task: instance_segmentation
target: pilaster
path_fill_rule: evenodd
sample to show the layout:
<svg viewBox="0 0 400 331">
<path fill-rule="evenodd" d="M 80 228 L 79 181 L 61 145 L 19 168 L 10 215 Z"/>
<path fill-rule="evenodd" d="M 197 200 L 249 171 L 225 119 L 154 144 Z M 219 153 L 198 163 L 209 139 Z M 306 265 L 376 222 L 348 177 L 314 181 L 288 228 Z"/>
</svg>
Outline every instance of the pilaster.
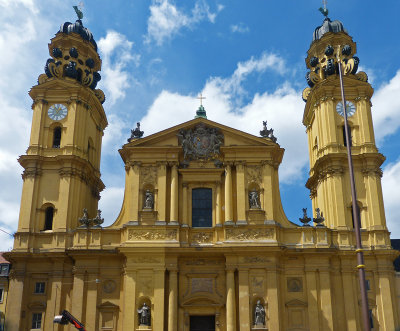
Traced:
<svg viewBox="0 0 400 331">
<path fill-rule="evenodd" d="M 177 269 L 175 268 L 168 268 L 169 272 L 169 294 L 168 317 L 168 331 L 177 331 L 178 299 L 178 276 Z"/>
<path fill-rule="evenodd" d="M 137 272 L 129 267 L 127 267 L 124 272 L 123 279 L 123 299 L 122 330 L 133 330 L 138 324 L 136 307 L 137 309 L 136 296 L 136 286 Z"/>
<path fill-rule="evenodd" d="M 245 224 L 247 223 L 246 218 L 246 198 L 245 175 L 245 164 L 242 162 L 240 162 L 236 164 L 236 185 L 237 189 L 236 196 L 237 202 L 236 200 L 237 210 L 237 223 L 240 224 Z"/>
<path fill-rule="evenodd" d="M 232 268 L 227 268 L 226 271 L 226 292 L 226 327 L 227 325 L 226 331 L 236 331 L 236 309 L 235 288 L 235 284 L 234 269 Z"/>
<path fill-rule="evenodd" d="M 9 290 L 9 294 L 7 301 L 7 320 L 13 323 L 7 323 L 7 330 L 12 331 L 20 331 L 22 328 L 21 313 L 22 309 L 24 293 L 25 268 L 23 269 L 16 269 L 12 270 L 10 275 Z"/>
<path fill-rule="evenodd" d="M 238 300 L 239 304 L 239 323 L 240 331 L 246 331 L 250 330 L 251 326 L 250 309 L 251 309 L 249 303 L 250 298 L 249 293 L 249 273 L 248 269 L 240 268 L 238 272 L 239 292 L 239 296 Z"/>
<path fill-rule="evenodd" d="M 179 199 L 178 194 L 178 167 L 176 163 L 171 164 L 171 189 L 170 210 L 170 219 L 169 223 L 176 224 L 178 224 L 178 213 L 179 209 L 178 200 Z"/>
<path fill-rule="evenodd" d="M 233 217 L 232 212 L 233 214 L 232 205 L 232 171 L 231 166 L 230 164 L 226 164 L 225 169 L 225 223 L 229 223 L 228 224 L 233 222 Z"/>
<path fill-rule="evenodd" d="M 158 168 L 157 172 L 157 200 L 158 222 L 160 223 L 165 223 L 166 221 L 166 200 L 167 178 L 167 164 L 164 162 L 159 162 L 157 165 Z"/>
<path fill-rule="evenodd" d="M 268 322 L 269 330 L 277 330 L 277 331 L 281 330 L 281 313 L 280 315 L 281 308 L 281 304 L 279 282 L 279 276 L 277 267 L 271 269 L 267 269 L 266 273 L 267 293 L 267 302 L 271 304 L 268 305 L 269 313 L 269 318 Z"/>
</svg>

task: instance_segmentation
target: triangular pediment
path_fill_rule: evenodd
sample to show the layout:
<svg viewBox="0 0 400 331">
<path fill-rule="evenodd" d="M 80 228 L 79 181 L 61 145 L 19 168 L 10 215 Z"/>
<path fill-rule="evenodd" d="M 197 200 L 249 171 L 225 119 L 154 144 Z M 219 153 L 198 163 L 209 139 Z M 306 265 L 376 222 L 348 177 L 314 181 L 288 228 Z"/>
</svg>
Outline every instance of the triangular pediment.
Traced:
<svg viewBox="0 0 400 331">
<path fill-rule="evenodd" d="M 227 143 L 230 145 L 234 145 L 238 144 L 242 145 L 254 145 L 254 144 L 262 146 L 274 144 L 271 140 L 255 136 L 210 120 L 202 118 L 197 118 L 169 128 L 146 137 L 134 140 L 124 146 L 164 146 L 173 145 L 178 145 L 178 139 L 177 135 L 180 130 L 194 129 L 198 125 L 202 123 L 207 127 L 219 129 L 223 135 L 229 138 Z"/>
<path fill-rule="evenodd" d="M 212 129 L 216 129 L 212 132 L 222 135 L 222 143 L 218 146 L 222 152 L 228 149 L 243 150 L 264 148 L 276 150 L 280 150 L 279 154 L 284 152 L 278 145 L 267 138 L 259 137 L 244 132 L 203 118 L 197 118 L 169 128 L 143 138 L 133 139 L 128 143 L 124 145 L 120 152 L 122 157 L 126 161 L 129 154 L 134 151 L 144 150 L 148 149 L 149 150 L 160 151 L 160 149 L 170 149 L 171 153 L 180 149 L 182 149 L 182 140 L 178 136 L 183 132 L 187 132 L 191 131 L 195 138 L 200 127 L 205 129 L 205 131 Z"/>
<path fill-rule="evenodd" d="M 118 310 L 119 308 L 119 306 L 109 301 L 107 301 L 103 303 L 99 305 L 98 304 L 98 309 L 101 310 Z"/>
</svg>

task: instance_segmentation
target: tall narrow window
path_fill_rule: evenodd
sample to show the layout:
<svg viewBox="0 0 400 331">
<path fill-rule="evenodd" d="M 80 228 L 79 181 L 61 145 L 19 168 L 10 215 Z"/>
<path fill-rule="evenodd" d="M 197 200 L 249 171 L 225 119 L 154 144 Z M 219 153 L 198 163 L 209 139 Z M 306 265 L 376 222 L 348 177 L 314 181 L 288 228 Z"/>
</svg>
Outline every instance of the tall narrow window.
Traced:
<svg viewBox="0 0 400 331">
<path fill-rule="evenodd" d="M 45 211 L 45 219 L 44 230 L 52 230 L 53 225 L 54 209 L 53 207 L 47 207 Z"/>
<path fill-rule="evenodd" d="M 60 148 L 61 138 L 61 127 L 56 127 L 53 132 L 53 148 Z"/>
<path fill-rule="evenodd" d="M 353 210 L 353 206 L 351 206 L 351 211 L 350 209 L 352 222 L 353 230 L 355 227 L 354 217 Z"/>
<path fill-rule="evenodd" d="M 42 313 L 33 313 L 32 316 L 32 329 L 39 329 L 41 328 L 42 320 Z"/>
<path fill-rule="evenodd" d="M 369 315 L 370 325 L 371 329 L 374 329 L 374 324 L 373 313 L 372 309 L 369 309 Z"/>
<path fill-rule="evenodd" d="M 344 146 L 347 147 L 347 144 L 345 130 L 345 126 L 342 127 L 343 133 L 343 138 Z M 350 125 L 348 126 L 349 132 L 349 136 L 350 146 L 352 146 L 352 142 L 351 129 Z"/>
<path fill-rule="evenodd" d="M 212 189 L 208 188 L 198 188 L 192 190 L 192 227 L 212 227 Z"/>
</svg>

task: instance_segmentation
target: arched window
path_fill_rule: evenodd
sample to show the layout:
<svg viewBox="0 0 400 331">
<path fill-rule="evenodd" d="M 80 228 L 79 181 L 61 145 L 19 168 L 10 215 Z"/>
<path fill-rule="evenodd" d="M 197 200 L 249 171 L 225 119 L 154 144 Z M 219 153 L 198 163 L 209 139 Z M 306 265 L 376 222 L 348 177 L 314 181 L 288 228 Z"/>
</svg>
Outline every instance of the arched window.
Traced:
<svg viewBox="0 0 400 331">
<path fill-rule="evenodd" d="M 53 148 L 60 148 L 61 138 L 61 127 L 55 127 L 53 133 Z"/>
<path fill-rule="evenodd" d="M 53 226 L 54 208 L 52 207 L 47 207 L 45 211 L 45 219 L 44 230 L 52 230 Z"/>
<path fill-rule="evenodd" d="M 346 136 L 345 131 L 345 127 L 343 124 L 342 130 L 343 134 L 343 138 L 344 146 L 347 147 Z M 350 146 L 352 146 L 352 140 L 351 131 L 351 127 L 350 125 L 348 126 L 349 132 L 349 136 Z"/>
<path fill-rule="evenodd" d="M 208 188 L 197 188 L 192 190 L 192 227 L 212 227 L 212 189 Z"/>
</svg>

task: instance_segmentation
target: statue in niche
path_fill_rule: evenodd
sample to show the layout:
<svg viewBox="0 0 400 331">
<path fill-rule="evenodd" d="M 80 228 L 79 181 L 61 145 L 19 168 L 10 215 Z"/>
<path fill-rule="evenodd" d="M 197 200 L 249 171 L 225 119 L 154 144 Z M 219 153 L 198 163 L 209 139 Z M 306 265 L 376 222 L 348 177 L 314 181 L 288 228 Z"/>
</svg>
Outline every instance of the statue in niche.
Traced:
<svg viewBox="0 0 400 331">
<path fill-rule="evenodd" d="M 265 318 L 266 316 L 265 309 L 261 303 L 261 302 L 262 301 L 258 300 L 256 305 L 254 309 L 254 325 L 257 326 L 264 326 L 265 324 Z"/>
<path fill-rule="evenodd" d="M 251 209 L 260 209 L 259 196 L 258 191 L 255 189 L 253 189 L 249 194 L 249 204 Z"/>
<path fill-rule="evenodd" d="M 150 190 L 146 190 L 145 196 L 144 209 L 153 209 L 154 205 L 154 198 L 153 194 Z"/>
<path fill-rule="evenodd" d="M 150 307 L 145 303 L 143 303 L 143 306 L 139 309 L 137 310 L 139 315 L 139 321 L 141 326 L 149 326 L 151 325 Z"/>
</svg>

